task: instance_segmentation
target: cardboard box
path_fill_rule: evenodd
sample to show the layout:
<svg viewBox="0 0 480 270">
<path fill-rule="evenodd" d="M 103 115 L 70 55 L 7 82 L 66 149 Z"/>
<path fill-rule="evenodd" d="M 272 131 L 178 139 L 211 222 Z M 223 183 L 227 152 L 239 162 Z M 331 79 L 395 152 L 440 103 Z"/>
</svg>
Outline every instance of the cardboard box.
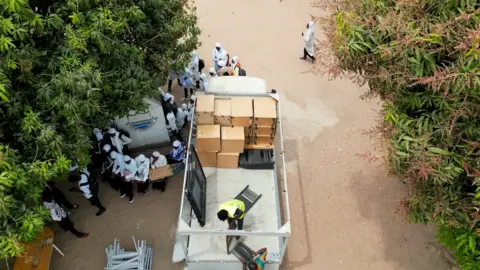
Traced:
<svg viewBox="0 0 480 270">
<path fill-rule="evenodd" d="M 254 135 L 259 136 L 274 136 L 274 132 L 275 132 L 274 126 L 265 126 L 267 127 L 261 126 L 255 126 L 253 130 Z"/>
<path fill-rule="evenodd" d="M 203 167 L 216 167 L 217 165 L 217 152 L 202 152 L 198 151 L 197 154 L 200 161 L 200 165 Z"/>
<path fill-rule="evenodd" d="M 253 116 L 253 112 L 252 99 L 243 97 L 236 97 L 231 99 L 231 122 L 233 126 L 248 127 L 252 125 Z"/>
<path fill-rule="evenodd" d="M 172 169 L 170 165 L 166 165 L 161 167 L 153 169 L 150 169 L 149 174 L 149 179 L 152 181 L 159 180 L 173 175 Z"/>
<path fill-rule="evenodd" d="M 221 152 L 217 153 L 217 167 L 220 168 L 238 168 L 239 154 L 240 153 L 234 153 Z"/>
<path fill-rule="evenodd" d="M 196 149 L 200 152 L 219 152 L 221 148 L 220 133 L 220 125 L 198 125 L 197 128 Z"/>
<path fill-rule="evenodd" d="M 215 99 L 214 121 L 214 123 L 223 126 L 231 126 L 231 100 L 229 99 Z"/>
<path fill-rule="evenodd" d="M 221 127 L 221 151 L 223 152 L 234 153 L 239 153 L 243 152 L 245 140 L 244 129 L 243 127 Z"/>
<path fill-rule="evenodd" d="M 254 115 L 254 124 L 260 126 L 272 126 L 276 123 L 277 117 L 277 102 L 274 98 L 268 97 L 258 97 L 253 99 Z"/>
<path fill-rule="evenodd" d="M 274 138 L 272 137 L 255 137 L 254 140 L 254 144 L 261 145 L 273 145 L 274 141 Z"/>
<path fill-rule="evenodd" d="M 214 123 L 214 112 L 215 104 L 214 95 L 200 95 L 197 97 L 196 106 L 196 114 L 197 118 L 196 121 L 197 125 L 213 125 Z"/>
</svg>

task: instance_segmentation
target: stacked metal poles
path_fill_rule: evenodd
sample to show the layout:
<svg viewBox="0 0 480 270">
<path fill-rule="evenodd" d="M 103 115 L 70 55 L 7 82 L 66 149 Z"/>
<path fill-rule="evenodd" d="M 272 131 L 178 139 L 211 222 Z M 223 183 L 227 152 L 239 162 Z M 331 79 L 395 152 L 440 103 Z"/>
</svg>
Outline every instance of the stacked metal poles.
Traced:
<svg viewBox="0 0 480 270">
<path fill-rule="evenodd" d="M 103 269 L 108 270 L 151 270 L 152 263 L 153 249 L 147 245 L 146 241 L 142 240 L 136 241 L 134 237 L 132 237 L 135 247 L 135 251 L 129 252 L 120 247 L 119 240 L 115 239 L 113 244 L 106 248 L 107 262 L 107 266 Z"/>
</svg>

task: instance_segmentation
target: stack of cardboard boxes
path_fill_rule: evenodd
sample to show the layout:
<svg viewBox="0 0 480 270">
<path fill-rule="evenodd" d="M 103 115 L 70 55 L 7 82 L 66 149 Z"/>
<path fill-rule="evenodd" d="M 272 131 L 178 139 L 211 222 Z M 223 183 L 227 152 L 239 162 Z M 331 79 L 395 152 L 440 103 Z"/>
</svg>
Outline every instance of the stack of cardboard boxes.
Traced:
<svg viewBox="0 0 480 270">
<path fill-rule="evenodd" d="M 249 137 L 251 133 L 251 127 L 253 120 L 252 98 L 219 98 L 215 99 L 213 95 L 198 96 L 196 108 L 197 123 L 196 150 L 202 166 L 207 167 L 230 168 L 237 168 L 238 164 L 239 154 L 243 152 L 246 138 L 245 127 L 249 129 Z"/>
<path fill-rule="evenodd" d="M 267 149 L 273 147 L 274 139 L 276 131 L 277 119 L 277 102 L 274 98 L 268 97 L 257 97 L 253 99 L 253 109 L 254 115 L 252 131 L 252 140 L 245 148 L 262 149 Z"/>
</svg>

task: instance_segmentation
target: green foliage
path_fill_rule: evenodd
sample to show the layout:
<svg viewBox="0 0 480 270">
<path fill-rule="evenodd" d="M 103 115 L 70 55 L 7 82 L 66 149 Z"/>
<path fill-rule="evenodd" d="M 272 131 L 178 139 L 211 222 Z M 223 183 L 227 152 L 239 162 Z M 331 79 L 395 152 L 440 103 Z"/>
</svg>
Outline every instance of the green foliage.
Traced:
<svg viewBox="0 0 480 270">
<path fill-rule="evenodd" d="M 40 202 L 40 196 L 46 181 L 60 179 L 65 176 L 72 159 L 83 167 L 89 162 L 90 140 L 93 128 L 103 126 L 112 118 L 123 116 L 131 110 L 141 110 L 145 107 L 144 98 L 156 96 L 159 86 L 164 84 L 172 59 L 177 59 L 179 64 L 184 63 L 192 50 L 198 46 L 196 19 L 193 9 L 182 0 L 141 0 L 137 1 L 117 0 L 29 0 L 0 0 L 0 213 L 0 256 L 7 257 L 19 255 L 21 251 L 20 242 L 32 240 L 48 218 Z"/>
<path fill-rule="evenodd" d="M 337 8 L 333 15 L 326 19 L 326 28 L 332 50 L 335 54 L 336 63 L 329 70 L 336 75 L 346 75 L 354 78 L 361 84 L 368 84 L 367 96 L 379 96 L 384 102 L 382 113 L 383 117 L 378 129 L 387 150 L 387 159 L 393 172 L 407 180 L 411 189 L 408 206 L 411 220 L 415 222 L 435 222 L 454 235 L 461 232 L 475 238 L 480 234 L 479 221 L 480 173 L 480 4 L 475 0 L 447 0 L 443 1 L 429 0 L 403 1 L 379 0 L 335 1 Z M 468 250 L 455 246 L 458 262 L 466 269 L 480 269 L 480 263 L 475 256 L 470 261 Z"/>
<path fill-rule="evenodd" d="M 477 235 L 472 233 L 468 230 L 462 229 L 454 229 L 441 226 L 438 233 L 437 237 L 442 244 L 446 247 L 453 251 L 454 256 L 459 265 L 461 265 L 464 270 L 480 270 L 480 237 Z"/>
</svg>

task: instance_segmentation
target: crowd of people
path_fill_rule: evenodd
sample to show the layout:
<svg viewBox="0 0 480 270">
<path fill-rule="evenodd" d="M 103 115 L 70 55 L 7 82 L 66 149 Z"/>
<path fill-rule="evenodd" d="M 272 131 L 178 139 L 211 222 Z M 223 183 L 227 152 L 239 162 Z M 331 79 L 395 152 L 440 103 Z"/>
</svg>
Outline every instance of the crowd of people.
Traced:
<svg viewBox="0 0 480 270">
<path fill-rule="evenodd" d="M 111 188 L 119 192 L 121 198 L 128 197 L 128 204 L 134 203 L 134 188 L 135 183 L 137 193 L 148 194 L 150 189 L 155 190 L 165 191 L 168 178 L 158 179 L 150 184 L 150 170 L 173 164 L 184 163 L 186 148 L 183 142 L 175 140 L 167 156 L 162 155 L 158 151 L 154 151 L 149 158 L 141 153 L 133 159 L 127 146 L 132 142 L 127 132 L 112 127 L 102 130 L 95 128 L 93 132 L 94 136 L 92 140 L 94 146 L 91 152 L 91 164 L 84 168 L 80 168 L 76 165 L 71 166 L 68 179 L 77 185 L 69 190 L 81 193 L 90 204 L 98 208 L 96 216 L 102 215 L 106 210 L 98 196 L 99 186 L 97 179 L 100 174 L 104 181 L 109 183 Z M 50 180 L 42 194 L 43 205 L 49 210 L 52 220 L 57 222 L 65 231 L 69 231 L 79 238 L 86 238 L 88 234 L 75 229 L 73 224 L 64 208 L 70 210 L 78 208 L 78 204 L 72 204 L 61 190 L 57 188 L 54 182 Z"/>
</svg>

